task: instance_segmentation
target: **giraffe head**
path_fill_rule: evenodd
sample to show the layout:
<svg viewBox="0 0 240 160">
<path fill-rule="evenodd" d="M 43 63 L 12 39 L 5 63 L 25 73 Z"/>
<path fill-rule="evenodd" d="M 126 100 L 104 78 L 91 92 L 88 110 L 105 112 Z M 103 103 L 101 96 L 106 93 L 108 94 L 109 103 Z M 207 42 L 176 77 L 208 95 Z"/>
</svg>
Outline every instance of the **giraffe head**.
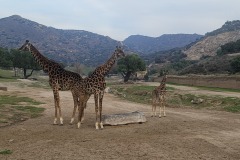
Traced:
<svg viewBox="0 0 240 160">
<path fill-rule="evenodd" d="M 118 57 L 125 57 L 125 54 L 122 48 L 117 46 L 115 50 L 115 55 Z"/>
<path fill-rule="evenodd" d="M 25 40 L 27 41 L 17 50 L 24 51 L 30 51 L 31 42 L 30 44 L 29 40 Z"/>
</svg>

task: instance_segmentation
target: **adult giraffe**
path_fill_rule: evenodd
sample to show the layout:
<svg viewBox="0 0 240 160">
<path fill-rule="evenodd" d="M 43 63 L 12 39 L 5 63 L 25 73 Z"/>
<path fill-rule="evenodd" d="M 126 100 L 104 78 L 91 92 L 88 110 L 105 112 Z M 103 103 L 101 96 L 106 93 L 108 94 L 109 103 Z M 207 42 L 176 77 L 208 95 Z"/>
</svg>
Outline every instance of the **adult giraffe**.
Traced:
<svg viewBox="0 0 240 160">
<path fill-rule="evenodd" d="M 63 120 L 61 111 L 60 100 L 59 91 L 62 90 L 71 90 L 73 96 L 74 104 L 74 109 L 77 105 L 78 97 L 77 98 L 73 92 L 73 88 L 74 84 L 78 81 L 79 83 L 82 79 L 82 78 L 79 74 L 69 71 L 66 70 L 57 63 L 51 60 L 50 60 L 41 54 L 29 41 L 30 40 L 26 40 L 26 41 L 19 49 L 19 50 L 32 52 L 31 53 L 34 58 L 43 69 L 44 72 L 48 73 L 49 79 L 49 83 L 53 91 L 55 107 L 55 114 L 54 123 L 52 124 L 57 124 L 58 112 L 59 114 L 60 125 L 63 125 Z"/>
<path fill-rule="evenodd" d="M 96 129 L 99 129 L 99 124 L 101 129 L 103 128 L 102 117 L 102 105 L 104 93 L 104 91 L 106 87 L 105 77 L 115 63 L 118 58 L 121 57 L 125 56 L 125 54 L 121 48 L 117 47 L 112 55 L 108 61 L 104 64 L 96 68 L 92 74 L 81 81 L 76 82 L 73 88 L 75 96 L 79 98 L 78 104 L 78 108 L 79 112 L 78 119 L 77 127 L 80 128 L 81 123 L 83 116 L 84 109 L 88 100 L 93 93 L 94 95 L 95 105 L 96 121 L 95 125 Z M 74 107 L 73 116 L 71 122 L 73 122 L 76 109 L 76 107 Z"/>
</svg>

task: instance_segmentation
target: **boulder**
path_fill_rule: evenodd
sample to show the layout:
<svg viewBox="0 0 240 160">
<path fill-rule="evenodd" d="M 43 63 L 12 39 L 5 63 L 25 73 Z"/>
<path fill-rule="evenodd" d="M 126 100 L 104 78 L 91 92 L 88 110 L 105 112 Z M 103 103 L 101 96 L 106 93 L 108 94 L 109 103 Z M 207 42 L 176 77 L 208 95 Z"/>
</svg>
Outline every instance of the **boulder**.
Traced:
<svg viewBox="0 0 240 160">
<path fill-rule="evenodd" d="M 146 118 L 145 116 L 142 112 L 136 111 L 135 112 L 125 113 L 109 115 L 103 115 L 103 124 L 106 125 L 121 125 L 135 123 L 142 123 L 146 122 Z"/>
<path fill-rule="evenodd" d="M 196 104 L 198 104 L 203 103 L 204 99 L 200 98 L 195 99 L 191 100 L 191 103 Z"/>
<path fill-rule="evenodd" d="M 0 90 L 7 91 L 7 87 L 0 87 Z"/>
</svg>

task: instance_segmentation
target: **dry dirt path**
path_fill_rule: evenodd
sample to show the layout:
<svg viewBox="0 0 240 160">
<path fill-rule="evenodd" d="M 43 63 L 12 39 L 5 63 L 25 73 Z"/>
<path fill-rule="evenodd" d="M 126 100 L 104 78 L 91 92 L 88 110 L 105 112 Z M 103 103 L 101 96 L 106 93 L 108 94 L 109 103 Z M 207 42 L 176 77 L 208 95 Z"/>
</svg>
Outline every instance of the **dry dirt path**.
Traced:
<svg viewBox="0 0 240 160">
<path fill-rule="evenodd" d="M 208 159 L 221 160 L 225 159 L 236 160 L 240 160 L 240 115 L 231 113 L 205 110 L 199 110 L 175 108 L 167 108 L 167 117 L 162 118 L 150 117 L 151 106 L 134 103 L 122 100 L 110 94 L 105 95 L 103 105 L 103 114 L 122 113 L 129 112 L 138 110 L 144 112 L 148 122 L 141 124 L 133 124 L 118 126 L 107 126 L 102 130 L 95 130 L 94 124 L 95 118 L 93 99 L 91 97 L 86 110 L 85 119 L 80 129 L 76 129 L 76 125 L 68 125 L 71 115 L 73 107 L 73 103 L 71 93 L 67 91 L 60 93 L 62 109 L 64 116 L 64 126 L 58 126 L 52 125 L 54 115 L 53 98 L 52 91 L 48 90 L 32 88 L 26 88 L 22 89 L 9 85 L 7 92 L 0 91 L 0 94 L 15 94 L 23 96 L 28 96 L 46 103 L 40 106 L 46 108 L 44 116 L 37 118 L 28 120 L 11 126 L 0 128 L 0 150 L 7 149 L 14 151 L 9 155 L 0 155 L 0 159 L 15 160 L 27 160 L 36 159 L 40 160 L 57 159 L 65 160 L 98 159 L 117 159 L 121 160 L 130 159 L 140 159 L 144 160 L 148 159 L 181 160 Z"/>
</svg>

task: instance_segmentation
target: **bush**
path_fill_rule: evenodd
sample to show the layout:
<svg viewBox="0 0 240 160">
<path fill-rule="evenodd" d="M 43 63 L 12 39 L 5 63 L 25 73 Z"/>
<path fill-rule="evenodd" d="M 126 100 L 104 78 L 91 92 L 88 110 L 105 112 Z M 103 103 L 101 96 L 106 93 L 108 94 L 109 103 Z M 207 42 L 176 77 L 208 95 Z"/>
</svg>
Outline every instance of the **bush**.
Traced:
<svg viewBox="0 0 240 160">
<path fill-rule="evenodd" d="M 232 69 L 233 73 L 240 72 L 240 56 L 236 57 L 235 60 L 234 58 L 230 64 Z"/>
</svg>

